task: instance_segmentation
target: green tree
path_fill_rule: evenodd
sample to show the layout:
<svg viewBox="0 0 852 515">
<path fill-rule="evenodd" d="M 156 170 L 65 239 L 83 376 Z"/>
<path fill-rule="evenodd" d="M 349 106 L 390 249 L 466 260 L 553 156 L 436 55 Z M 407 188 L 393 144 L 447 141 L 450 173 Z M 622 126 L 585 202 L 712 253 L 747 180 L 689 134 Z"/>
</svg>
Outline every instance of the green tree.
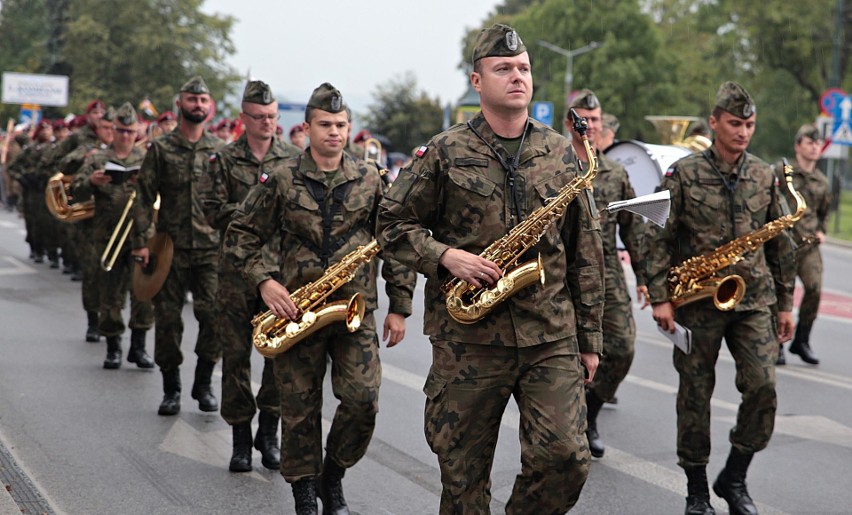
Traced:
<svg viewBox="0 0 852 515">
<path fill-rule="evenodd" d="M 393 150 L 408 153 L 416 146 L 423 144 L 442 130 L 443 110 L 437 98 L 432 99 L 423 90 L 419 91 L 413 73 L 408 72 L 404 76 L 392 79 L 385 84 L 379 85 L 373 95 L 374 102 L 369 107 L 364 121 L 371 132 L 384 135 L 389 139 Z"/>
<path fill-rule="evenodd" d="M 81 112 L 92 98 L 100 98 L 109 104 L 118 105 L 129 100 L 136 106 L 146 95 L 159 110 L 173 109 L 176 92 L 184 81 L 195 74 L 203 75 L 219 103 L 237 84 L 239 78 L 232 68 L 223 64 L 234 49 L 230 34 L 234 19 L 228 16 L 204 14 L 200 9 L 204 0 L 140 0 L 122 3 L 120 10 L 112 0 L 5 0 L 0 13 L 0 62 L 4 69 L 44 74 L 60 68 L 70 76 L 69 104 L 62 112 Z M 21 50 L 23 43 L 34 48 Z M 19 46 L 6 45 L 7 40 Z"/>
</svg>

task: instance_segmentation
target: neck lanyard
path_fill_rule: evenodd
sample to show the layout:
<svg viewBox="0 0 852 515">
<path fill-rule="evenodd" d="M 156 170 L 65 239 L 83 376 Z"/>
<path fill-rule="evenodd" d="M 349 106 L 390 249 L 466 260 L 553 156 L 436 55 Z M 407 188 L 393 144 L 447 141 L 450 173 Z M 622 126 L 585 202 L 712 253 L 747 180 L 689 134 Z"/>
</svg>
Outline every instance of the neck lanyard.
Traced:
<svg viewBox="0 0 852 515">
<path fill-rule="evenodd" d="M 508 184 L 513 203 L 517 224 L 522 221 L 519 198 L 519 192 L 516 187 L 515 181 L 516 173 L 529 125 L 529 118 L 527 118 L 521 138 L 520 144 L 517 151 L 514 155 L 510 155 L 511 162 L 507 162 L 487 140 L 475 129 L 470 121 L 466 122 L 470 129 L 491 151 L 500 164 L 508 174 Z"/>
<path fill-rule="evenodd" d="M 747 161 L 747 155 L 743 155 L 741 163 L 736 173 L 736 178 L 732 181 L 728 180 L 717 166 L 709 150 L 705 150 L 701 154 L 719 176 L 729 193 L 729 210 L 731 226 L 732 240 L 737 237 L 736 226 L 734 200 L 734 193 L 741 178 Z"/>
</svg>

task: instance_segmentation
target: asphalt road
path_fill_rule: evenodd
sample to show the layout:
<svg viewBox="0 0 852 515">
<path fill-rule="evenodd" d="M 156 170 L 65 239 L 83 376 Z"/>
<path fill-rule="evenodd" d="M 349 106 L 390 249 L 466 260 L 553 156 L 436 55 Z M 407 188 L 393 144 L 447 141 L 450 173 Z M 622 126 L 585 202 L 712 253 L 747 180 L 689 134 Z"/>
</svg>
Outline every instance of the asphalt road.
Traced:
<svg viewBox="0 0 852 515">
<path fill-rule="evenodd" d="M 163 418 L 155 414 L 162 395 L 160 374 L 124 364 L 120 370 L 103 370 L 105 345 L 84 342 L 85 322 L 78 285 L 57 271 L 28 261 L 21 220 L 3 211 L 0 222 L 0 477 L 11 493 L 0 491 L 0 513 L 45 512 L 76 514 L 177 514 L 293 513 L 291 492 L 277 472 L 264 470 L 255 451 L 253 473 L 229 473 L 230 430 L 218 414 L 201 413 L 185 389 L 181 415 Z M 793 355 L 778 373 L 779 407 L 775 434 L 768 448 L 756 456 L 749 474 L 749 488 L 763 513 L 817 514 L 850 513 L 852 465 L 852 351 L 848 338 L 852 319 L 844 315 L 852 305 L 852 250 L 826 245 L 826 287 L 838 309 L 816 321 L 812 343 L 823 364 L 815 368 L 803 364 Z M 675 461 L 675 397 L 677 376 L 671 364 L 672 345 L 656 331 L 648 311 L 636 311 L 639 337 L 633 369 L 618 393 L 618 404 L 605 406 L 598 423 L 607 447 L 605 458 L 595 461 L 575 514 L 621 513 L 638 514 L 682 513 L 686 491 L 685 478 Z M 441 488 L 436 460 L 423 439 L 422 421 L 424 396 L 421 390 L 431 361 L 428 341 L 421 333 L 422 282 L 406 340 L 394 349 L 382 349 L 383 381 L 377 429 L 367 456 L 345 475 L 344 486 L 351 509 L 360 514 L 436 514 Z M 708 471 L 711 481 L 721 468 L 729 449 L 727 435 L 734 422 L 738 400 L 731 355 L 724 349 L 718 363 L 712 418 L 713 453 Z M 516 407 L 511 403 L 503 422 L 492 474 L 493 513 L 501 513 L 520 467 Z M 188 304 L 185 309 L 184 351 L 190 365 L 197 327 Z M 324 420 L 331 420 L 337 403 L 326 387 Z M 191 386 L 193 366 L 184 366 L 183 383 Z M 259 381 L 261 358 L 254 355 L 254 380 Z M 713 499 L 718 513 L 727 511 L 724 501 Z M 148 335 L 149 351 L 153 346 L 153 333 Z"/>
</svg>

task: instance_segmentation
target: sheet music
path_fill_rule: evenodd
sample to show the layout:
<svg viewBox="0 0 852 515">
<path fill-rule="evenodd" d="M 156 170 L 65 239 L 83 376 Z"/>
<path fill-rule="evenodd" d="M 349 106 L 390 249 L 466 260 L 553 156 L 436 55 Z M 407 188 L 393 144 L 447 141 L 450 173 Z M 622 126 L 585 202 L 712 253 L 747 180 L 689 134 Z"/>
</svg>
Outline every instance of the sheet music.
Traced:
<svg viewBox="0 0 852 515">
<path fill-rule="evenodd" d="M 611 202 L 605 209 L 612 213 L 625 209 L 629 211 L 645 217 L 649 220 L 661 227 L 664 227 L 670 211 L 670 193 L 668 189 L 662 191 L 626 200 Z"/>
</svg>

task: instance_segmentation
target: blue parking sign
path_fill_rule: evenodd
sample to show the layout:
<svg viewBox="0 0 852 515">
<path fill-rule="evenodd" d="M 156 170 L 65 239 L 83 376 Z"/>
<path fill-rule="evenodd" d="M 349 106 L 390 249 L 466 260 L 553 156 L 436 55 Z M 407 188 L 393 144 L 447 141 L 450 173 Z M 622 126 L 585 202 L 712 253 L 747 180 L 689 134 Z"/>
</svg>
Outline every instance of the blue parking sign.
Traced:
<svg viewBox="0 0 852 515">
<path fill-rule="evenodd" d="M 554 114 L 554 107 L 552 102 L 534 102 L 532 105 L 532 118 L 548 126 L 552 126 Z"/>
</svg>

